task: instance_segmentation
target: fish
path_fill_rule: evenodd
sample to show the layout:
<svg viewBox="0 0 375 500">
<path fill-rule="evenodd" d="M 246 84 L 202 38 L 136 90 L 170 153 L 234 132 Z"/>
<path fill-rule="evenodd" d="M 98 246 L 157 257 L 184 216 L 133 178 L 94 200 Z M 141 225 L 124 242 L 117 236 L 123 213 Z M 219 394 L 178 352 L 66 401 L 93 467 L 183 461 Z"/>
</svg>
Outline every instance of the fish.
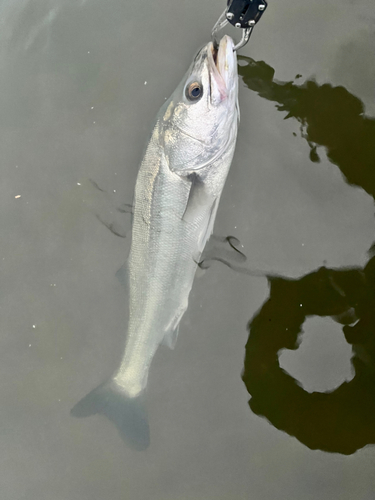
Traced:
<svg viewBox="0 0 375 500">
<path fill-rule="evenodd" d="M 125 350 L 119 367 L 111 378 L 92 391 L 74 406 L 71 412 L 73 416 L 84 417 L 98 413 L 105 415 L 115 424 L 121 436 L 132 448 L 142 450 L 149 446 L 150 434 L 145 403 L 145 391 L 151 362 L 160 343 L 173 348 L 178 336 L 180 321 L 188 306 L 188 300 L 198 264 L 207 241 L 212 233 L 220 198 L 234 155 L 239 118 L 237 60 L 233 40 L 226 34 L 217 46 L 210 42 L 198 51 L 189 69 L 176 89 L 158 112 L 139 170 L 136 182 L 133 209 L 132 241 L 126 268 L 118 272 L 119 279 L 127 282 L 129 293 L 129 316 Z"/>
</svg>

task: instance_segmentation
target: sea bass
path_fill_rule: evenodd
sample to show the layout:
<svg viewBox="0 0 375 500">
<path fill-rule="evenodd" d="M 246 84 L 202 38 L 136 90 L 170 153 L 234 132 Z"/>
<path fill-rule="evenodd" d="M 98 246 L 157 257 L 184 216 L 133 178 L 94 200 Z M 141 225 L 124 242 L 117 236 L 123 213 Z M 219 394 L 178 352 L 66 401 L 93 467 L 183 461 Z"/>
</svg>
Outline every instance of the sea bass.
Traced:
<svg viewBox="0 0 375 500">
<path fill-rule="evenodd" d="M 114 422 L 123 438 L 134 448 L 143 449 L 149 445 L 149 430 L 143 398 L 152 359 L 159 345 L 163 343 L 173 348 L 177 338 L 179 323 L 188 306 L 188 300 L 197 266 L 206 243 L 212 232 L 220 198 L 234 154 L 239 116 L 238 99 L 237 61 L 232 39 L 225 35 L 217 48 L 210 42 L 198 52 L 181 83 L 159 111 L 136 181 L 131 249 L 127 265 L 127 278 L 129 290 L 129 320 L 125 352 L 119 368 L 111 379 L 92 391 L 72 409 L 72 414 L 81 417 L 99 413 L 104 414 Z"/>
</svg>

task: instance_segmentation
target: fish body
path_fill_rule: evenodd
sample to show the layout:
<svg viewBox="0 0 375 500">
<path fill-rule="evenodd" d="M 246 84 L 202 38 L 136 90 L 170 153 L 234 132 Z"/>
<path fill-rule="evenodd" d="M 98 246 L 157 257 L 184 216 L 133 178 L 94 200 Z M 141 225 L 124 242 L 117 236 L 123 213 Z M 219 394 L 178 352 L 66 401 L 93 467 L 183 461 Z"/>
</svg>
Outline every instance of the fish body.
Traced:
<svg viewBox="0 0 375 500">
<path fill-rule="evenodd" d="M 226 35 L 215 50 L 211 42 L 199 51 L 187 73 L 175 91 L 159 112 L 139 170 L 135 190 L 134 211 L 131 248 L 127 266 L 129 293 L 129 316 L 128 331 L 124 355 L 119 368 L 111 380 L 93 391 L 76 405 L 71 412 L 78 417 L 96 413 L 104 413 L 116 424 L 124 438 L 134 447 L 143 448 L 148 445 L 148 427 L 143 405 L 143 395 L 152 358 L 161 342 L 173 348 L 177 338 L 179 323 L 186 309 L 197 266 L 206 243 L 212 232 L 219 201 L 234 153 L 239 115 L 238 107 L 237 64 L 232 39 Z"/>
</svg>

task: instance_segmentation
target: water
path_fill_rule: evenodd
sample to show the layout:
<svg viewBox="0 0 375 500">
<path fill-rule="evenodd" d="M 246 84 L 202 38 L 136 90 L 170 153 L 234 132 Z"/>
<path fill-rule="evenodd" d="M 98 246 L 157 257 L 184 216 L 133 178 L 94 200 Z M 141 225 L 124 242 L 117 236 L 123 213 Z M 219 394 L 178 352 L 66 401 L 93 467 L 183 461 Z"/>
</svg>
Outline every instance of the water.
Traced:
<svg viewBox="0 0 375 500">
<path fill-rule="evenodd" d="M 226 2 L 119 2 L 58 0 L 0 1 L 1 166 L 1 334 L 0 492 L 4 500 L 189 499 L 372 499 L 374 495 L 374 344 L 373 297 L 374 187 L 374 27 L 375 10 L 372 0 L 318 2 L 271 2 L 242 55 L 240 92 L 241 122 L 237 151 L 218 212 L 215 234 L 237 236 L 247 257 L 242 274 L 216 262 L 196 280 L 175 351 L 159 349 L 151 369 L 148 397 L 152 447 L 140 454 L 125 447 L 111 423 L 104 418 L 73 419 L 68 411 L 86 393 L 111 375 L 121 356 L 127 317 L 126 294 L 114 275 L 126 258 L 130 241 L 109 231 L 106 224 L 121 236 L 129 235 L 130 217 L 115 208 L 131 202 L 139 159 L 154 115 L 184 73 L 198 47 L 203 44 Z M 248 270 L 263 270 L 272 277 L 253 277 Z"/>
</svg>

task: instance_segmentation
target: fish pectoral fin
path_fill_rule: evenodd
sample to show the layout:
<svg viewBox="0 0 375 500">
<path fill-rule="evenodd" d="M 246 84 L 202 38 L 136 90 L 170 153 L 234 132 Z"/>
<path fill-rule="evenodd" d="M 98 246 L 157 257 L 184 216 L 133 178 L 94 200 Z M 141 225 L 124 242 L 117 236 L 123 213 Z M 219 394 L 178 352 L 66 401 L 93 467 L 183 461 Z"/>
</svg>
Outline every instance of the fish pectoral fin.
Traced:
<svg viewBox="0 0 375 500">
<path fill-rule="evenodd" d="M 218 206 L 219 199 L 215 198 L 208 214 L 207 221 L 207 225 L 204 232 L 202 234 L 200 238 L 199 244 L 199 248 L 200 248 L 202 252 L 207 242 L 212 234 Z"/>
<path fill-rule="evenodd" d="M 202 211 L 207 205 L 211 205 L 214 200 L 213 194 L 209 193 L 201 177 L 197 174 L 193 172 L 186 178 L 191 182 L 191 186 L 189 195 L 187 203 L 182 219 L 187 222 L 191 222 L 195 220 L 200 214 L 201 216 Z"/>
</svg>

